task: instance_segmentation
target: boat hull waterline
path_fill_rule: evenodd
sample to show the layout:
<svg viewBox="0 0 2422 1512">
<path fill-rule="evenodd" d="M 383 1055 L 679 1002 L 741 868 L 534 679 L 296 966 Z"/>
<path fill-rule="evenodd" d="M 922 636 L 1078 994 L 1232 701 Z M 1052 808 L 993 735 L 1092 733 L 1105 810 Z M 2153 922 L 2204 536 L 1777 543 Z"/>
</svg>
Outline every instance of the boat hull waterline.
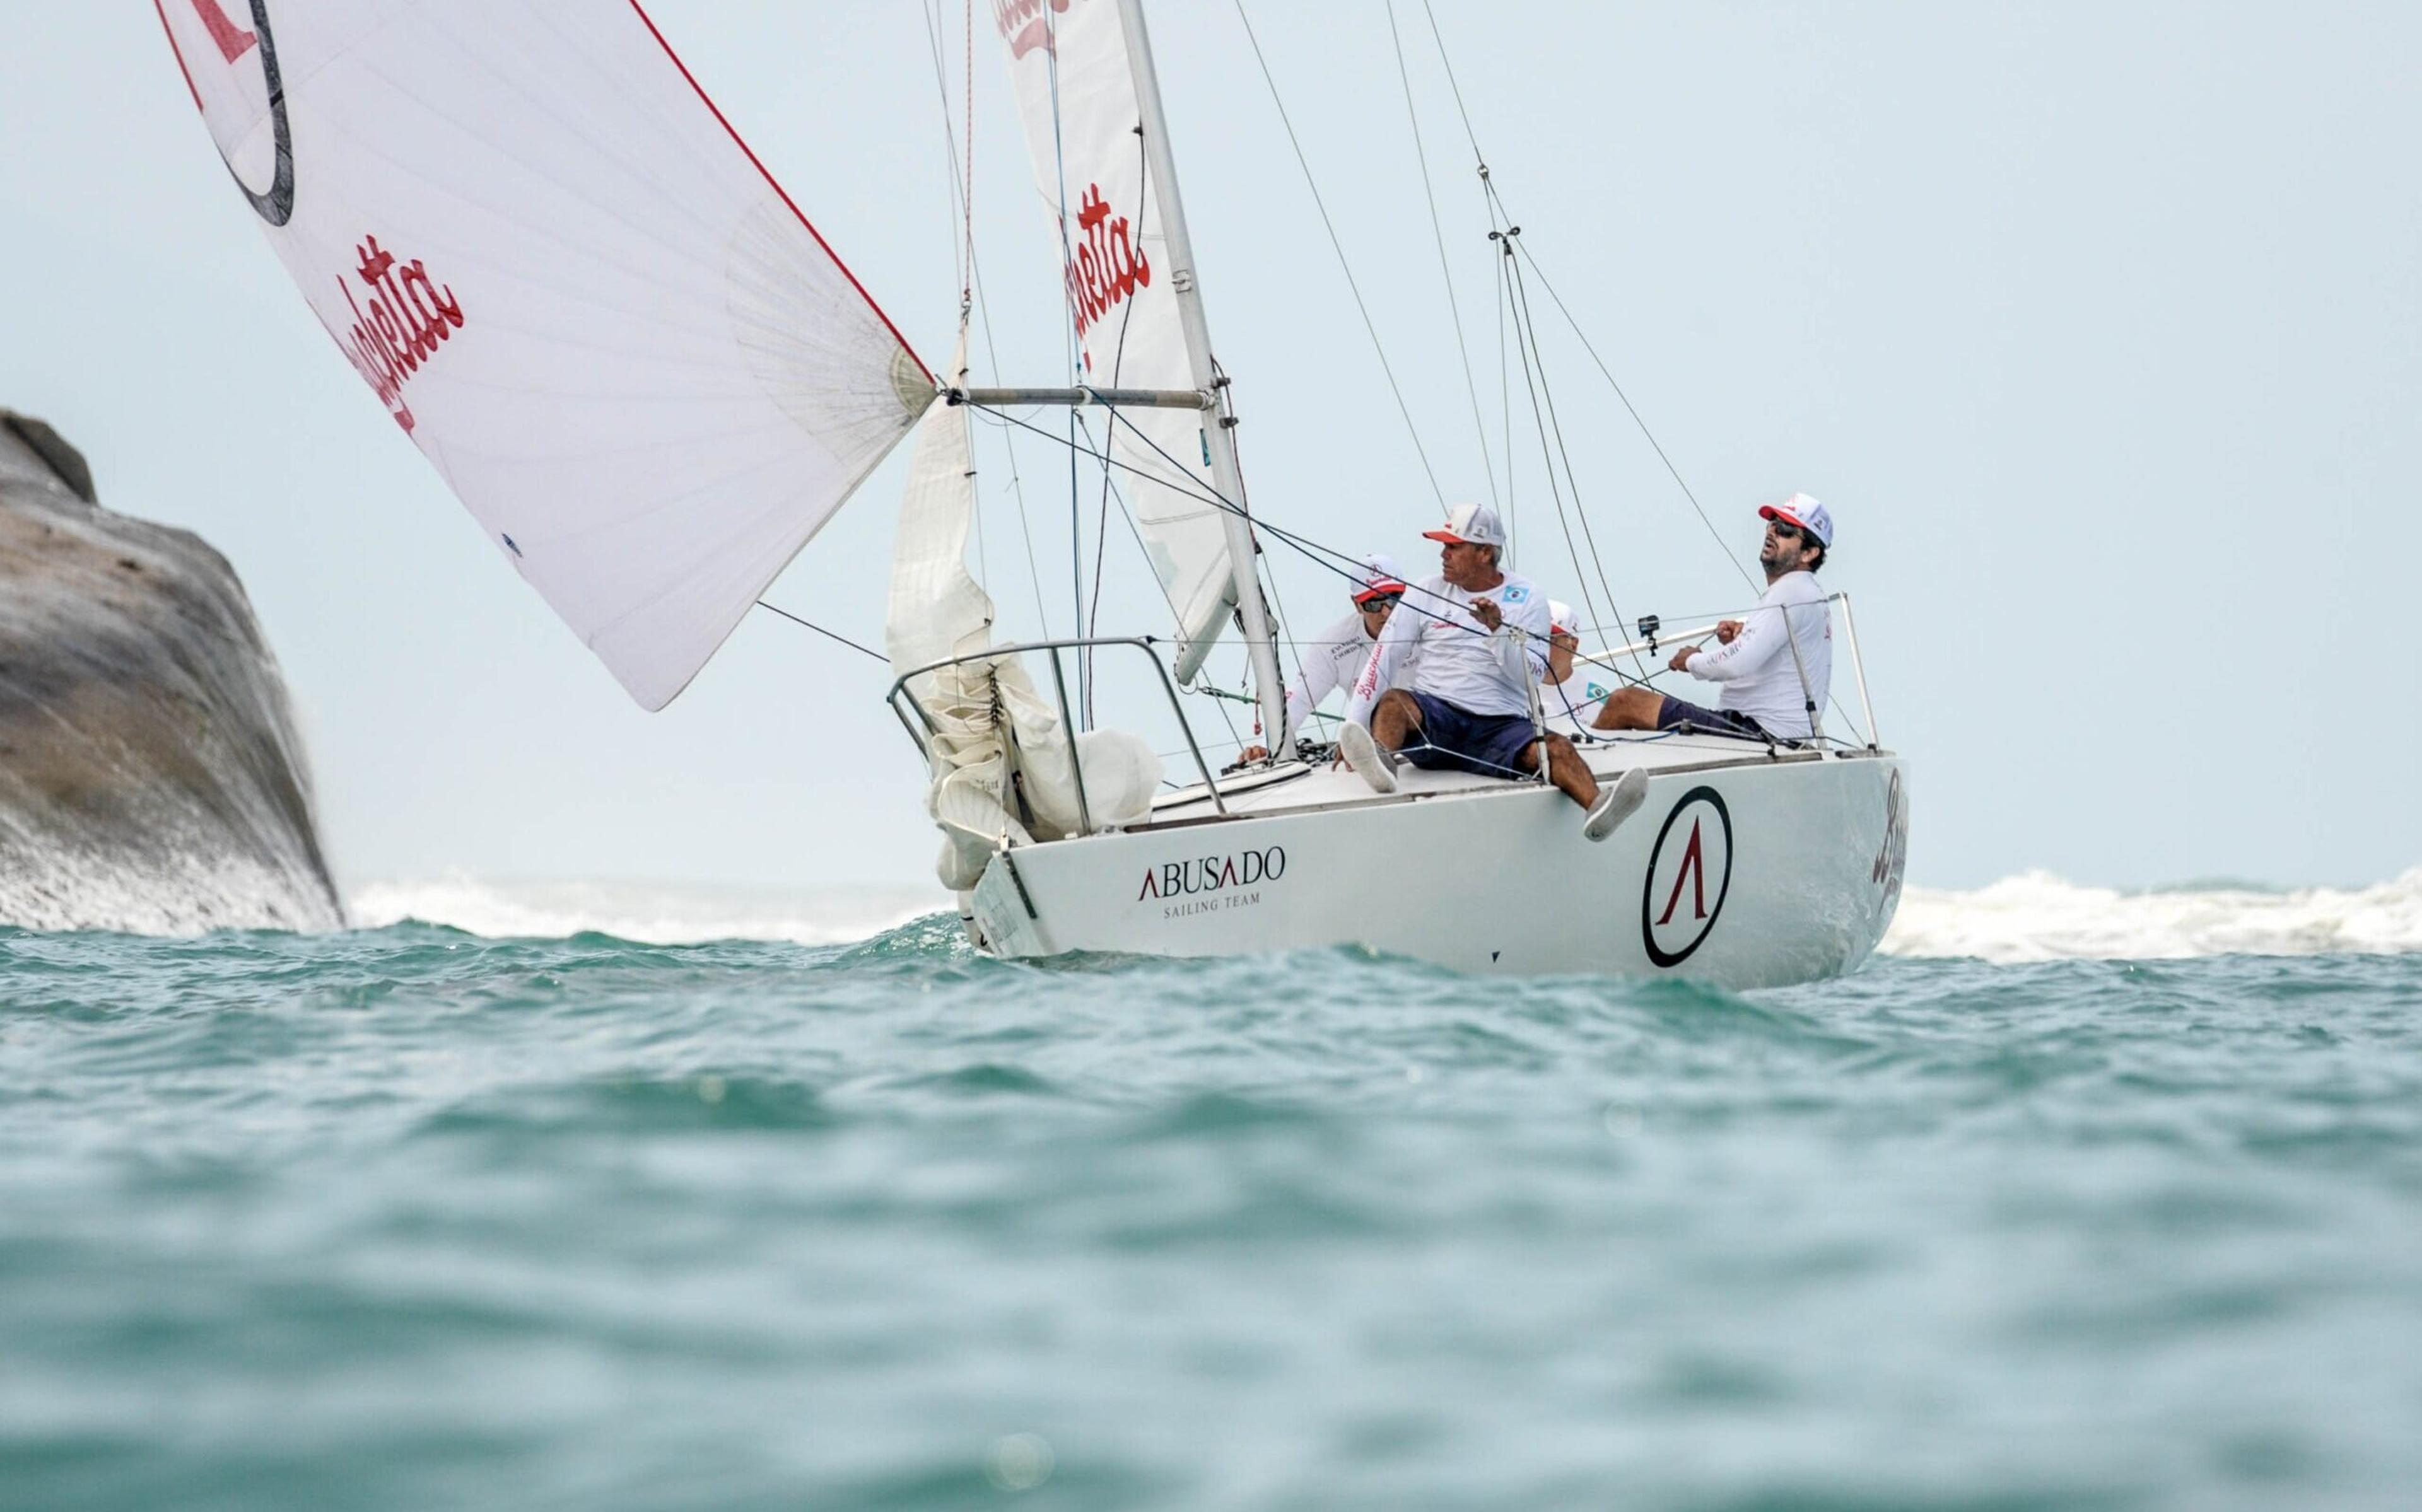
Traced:
<svg viewBox="0 0 2422 1512">
<path fill-rule="evenodd" d="M 1840 975 L 1864 962 L 1892 922 L 1905 869 L 1909 803 L 1905 764 L 1895 756 L 1860 753 L 1653 769 L 1645 804 L 1611 837 L 1594 845 L 1580 834 L 1580 811 L 1552 788 L 1498 782 L 1411 798 L 1298 808 L 1023 847 L 997 854 L 963 905 L 979 945 L 999 956 L 1031 959 L 1074 951 L 1204 956 L 1356 944 L 1476 974 L 1601 974 L 1638 978 L 1675 976 L 1737 990 L 1774 987 Z"/>
</svg>

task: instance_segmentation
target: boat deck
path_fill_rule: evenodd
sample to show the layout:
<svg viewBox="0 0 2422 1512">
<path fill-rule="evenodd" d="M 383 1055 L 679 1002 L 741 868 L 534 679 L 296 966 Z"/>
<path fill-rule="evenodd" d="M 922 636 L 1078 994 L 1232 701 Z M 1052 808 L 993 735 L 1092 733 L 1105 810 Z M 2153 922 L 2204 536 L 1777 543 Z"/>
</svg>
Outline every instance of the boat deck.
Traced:
<svg viewBox="0 0 2422 1512">
<path fill-rule="evenodd" d="M 1242 772 L 1219 779 L 1219 790 L 1227 811 L 1223 817 L 1205 786 L 1198 782 L 1158 798 L 1149 818 L 1124 826 L 1130 833 L 1237 818 L 1500 794 L 1537 785 L 1457 772 L 1426 771 L 1405 764 L 1399 768 L 1397 792 L 1376 794 L 1359 775 L 1342 767 L 1313 768 L 1292 760 L 1263 772 Z M 1578 747 L 1596 776 L 1603 783 L 1636 766 L 1656 772 L 1864 757 L 1873 754 L 1865 750 L 1769 748 L 1766 743 L 1723 736 L 1628 731 L 1602 735 Z"/>
</svg>

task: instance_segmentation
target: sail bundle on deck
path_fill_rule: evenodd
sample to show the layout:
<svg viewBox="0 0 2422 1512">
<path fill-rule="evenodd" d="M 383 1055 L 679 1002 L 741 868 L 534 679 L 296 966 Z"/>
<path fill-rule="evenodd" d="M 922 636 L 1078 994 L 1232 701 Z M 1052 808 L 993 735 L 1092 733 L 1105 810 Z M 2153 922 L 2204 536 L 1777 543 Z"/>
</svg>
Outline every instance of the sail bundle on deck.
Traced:
<svg viewBox="0 0 2422 1512">
<path fill-rule="evenodd" d="M 996 605 L 966 568 L 966 550 L 976 506 L 975 475 L 964 407 L 930 410 L 918 426 L 899 522 L 887 614 L 887 653 L 924 726 L 931 778 L 927 808 L 945 836 L 936 874 L 952 890 L 972 889 L 996 850 L 1080 834 L 1086 818 L 1097 825 L 1124 824 L 1145 816 L 1161 786 L 1163 767 L 1148 741 L 1130 732 L 1102 728 L 1070 735 L 1058 709 L 1038 691 L 1016 654 L 987 656 Z M 954 383 L 965 383 L 965 332 L 950 371 Z M 969 660 L 920 672 L 936 662 L 961 656 Z"/>
<path fill-rule="evenodd" d="M 330 336 L 508 558 L 645 708 L 659 709 L 682 690 L 768 585 L 932 402 L 935 383 L 897 332 L 700 91 L 634 0 L 484 0 L 479 7 L 396 4 L 389 0 L 159 0 L 160 12 L 197 103 L 236 181 Z"/>
</svg>

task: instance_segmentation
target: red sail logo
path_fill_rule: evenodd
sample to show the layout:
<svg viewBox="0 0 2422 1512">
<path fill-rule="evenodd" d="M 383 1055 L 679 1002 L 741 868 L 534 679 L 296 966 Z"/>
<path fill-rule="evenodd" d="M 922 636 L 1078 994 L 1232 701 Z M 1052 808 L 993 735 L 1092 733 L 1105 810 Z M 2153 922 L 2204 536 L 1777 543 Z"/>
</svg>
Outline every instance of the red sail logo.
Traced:
<svg viewBox="0 0 2422 1512">
<path fill-rule="evenodd" d="M 1077 219 L 1078 239 L 1066 267 L 1067 288 L 1080 341 L 1109 311 L 1151 283 L 1152 270 L 1139 236 L 1131 230 L 1128 218 L 1114 214 L 1096 184 L 1089 184 L 1081 200 Z"/>
<path fill-rule="evenodd" d="M 1001 33 L 1010 44 L 1014 61 L 1040 48 L 1047 47 L 1051 39 L 1051 25 L 1046 11 L 1065 14 L 1073 0 L 994 0 L 997 23 Z"/>
<path fill-rule="evenodd" d="M 335 333 L 338 345 L 407 433 L 415 428 L 415 419 L 401 394 L 410 381 L 467 320 L 449 285 L 441 287 L 430 274 L 422 259 L 402 263 L 372 235 L 355 247 L 359 261 L 352 273 L 370 292 L 357 296 L 354 284 L 341 275 L 338 281 L 354 319 L 348 332 Z"/>
</svg>

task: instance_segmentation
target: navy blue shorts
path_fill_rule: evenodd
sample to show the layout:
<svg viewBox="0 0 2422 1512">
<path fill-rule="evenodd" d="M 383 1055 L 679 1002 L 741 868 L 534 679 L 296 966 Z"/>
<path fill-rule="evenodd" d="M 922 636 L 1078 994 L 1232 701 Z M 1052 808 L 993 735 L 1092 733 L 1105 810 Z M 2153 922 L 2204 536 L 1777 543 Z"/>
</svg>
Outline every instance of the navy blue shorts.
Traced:
<svg viewBox="0 0 2422 1512">
<path fill-rule="evenodd" d="M 1518 760 L 1523 749 L 1539 739 L 1539 731 L 1527 715 L 1487 715 L 1472 713 L 1438 697 L 1418 692 L 1408 692 L 1422 713 L 1422 726 L 1417 739 L 1399 754 L 1415 766 L 1429 770 L 1462 771 L 1493 777 L 1521 777 L 1529 774 Z"/>
<path fill-rule="evenodd" d="M 1662 730 L 1689 729 L 1701 733 L 1739 736 L 1764 740 L 1770 737 L 1754 718 L 1738 712 L 1706 709 L 1666 694 L 1658 720 L 1658 727 Z"/>
</svg>

